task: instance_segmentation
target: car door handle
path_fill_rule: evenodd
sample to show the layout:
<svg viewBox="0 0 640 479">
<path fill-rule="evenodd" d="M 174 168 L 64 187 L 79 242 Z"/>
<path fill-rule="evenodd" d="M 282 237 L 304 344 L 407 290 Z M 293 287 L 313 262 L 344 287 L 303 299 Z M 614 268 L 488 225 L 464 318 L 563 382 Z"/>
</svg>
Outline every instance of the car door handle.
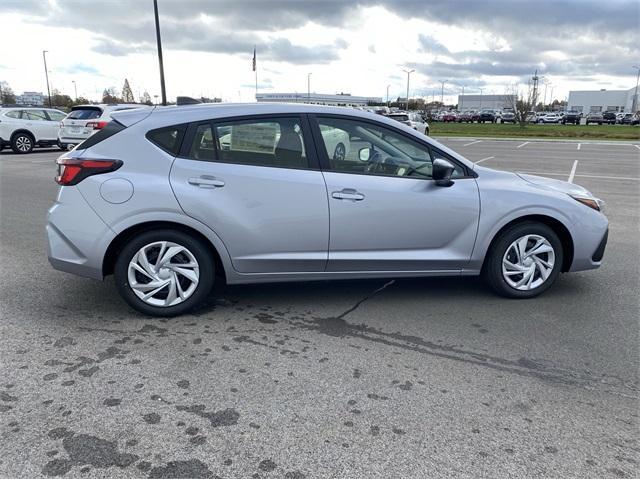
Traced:
<svg viewBox="0 0 640 479">
<path fill-rule="evenodd" d="M 189 184 L 203 188 L 217 188 L 225 186 L 225 182 L 224 181 L 211 176 L 201 176 L 199 177 L 195 177 L 189 178 L 188 182 Z"/>
<path fill-rule="evenodd" d="M 332 193 L 332 197 L 336 199 L 345 200 L 360 201 L 364 200 L 365 196 L 354 189 L 344 189 L 340 191 L 336 191 Z"/>
</svg>

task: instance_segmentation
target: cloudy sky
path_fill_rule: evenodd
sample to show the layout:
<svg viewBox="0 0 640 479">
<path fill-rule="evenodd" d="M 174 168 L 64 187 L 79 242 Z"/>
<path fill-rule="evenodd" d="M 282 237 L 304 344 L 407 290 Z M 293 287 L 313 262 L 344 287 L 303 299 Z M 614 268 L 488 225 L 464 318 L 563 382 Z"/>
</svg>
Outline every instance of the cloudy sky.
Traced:
<svg viewBox="0 0 640 479">
<path fill-rule="evenodd" d="M 268 92 L 307 92 L 307 73 L 311 73 L 311 91 L 326 93 L 347 92 L 352 94 L 385 97 L 388 84 L 391 98 L 403 95 L 407 84 L 403 67 L 417 70 L 411 77 L 411 95 L 440 98 L 441 80 L 445 80 L 444 97 L 450 101 L 465 88 L 466 93 L 503 94 L 512 84 L 524 84 L 536 68 L 544 75 L 549 96 L 563 100 L 571 89 L 618 89 L 635 87 L 635 65 L 640 65 L 640 1 L 634 0 L 260 0 L 159 0 L 168 98 L 180 95 L 221 97 L 226 101 L 254 101 L 254 76 L 251 65 L 254 44 L 257 49 L 259 91 Z M 15 91 L 46 91 L 41 51 L 46 49 L 51 86 L 73 96 L 74 79 L 80 95 L 97 100 L 105 87 L 120 88 L 127 77 L 136 96 L 146 90 L 153 96 L 159 93 L 152 0 L 1 0 L 0 5 L 0 81 L 7 81 Z"/>
</svg>

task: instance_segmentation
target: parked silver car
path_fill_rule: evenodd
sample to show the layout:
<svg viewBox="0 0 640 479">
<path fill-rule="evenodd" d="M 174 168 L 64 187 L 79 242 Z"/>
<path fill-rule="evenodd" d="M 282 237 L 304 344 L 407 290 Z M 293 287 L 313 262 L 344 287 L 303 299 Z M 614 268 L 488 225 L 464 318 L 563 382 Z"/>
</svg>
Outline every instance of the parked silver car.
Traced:
<svg viewBox="0 0 640 479">
<path fill-rule="evenodd" d="M 168 316 L 180 314 L 199 304 L 211 291 L 216 277 L 234 283 L 389 277 L 483 275 L 497 292 L 508 297 L 531 298 L 549 288 L 561 272 L 597 268 L 602 262 L 609 224 L 602 212 L 602 202 L 577 185 L 539 177 L 492 170 L 478 166 L 453 151 L 398 121 L 358 110 L 296 104 L 220 105 L 172 106 L 112 113 L 114 121 L 58 160 L 60 192 L 47 217 L 48 255 L 54 268 L 97 279 L 114 274 L 118 291 L 131 306 L 146 314 Z M 335 156 L 335 147 L 325 139 L 339 136 L 349 142 L 345 155 Z"/>
</svg>

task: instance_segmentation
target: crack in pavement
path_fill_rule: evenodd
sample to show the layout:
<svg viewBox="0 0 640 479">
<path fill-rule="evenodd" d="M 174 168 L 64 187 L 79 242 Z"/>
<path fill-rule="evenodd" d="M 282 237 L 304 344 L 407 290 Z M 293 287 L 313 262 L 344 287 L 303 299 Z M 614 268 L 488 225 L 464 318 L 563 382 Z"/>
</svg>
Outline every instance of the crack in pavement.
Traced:
<svg viewBox="0 0 640 479">
<path fill-rule="evenodd" d="M 388 287 L 395 283 L 395 280 L 389 281 L 360 300 L 356 302 L 356 304 L 339 315 L 334 318 L 337 319 L 342 319 L 349 314 L 356 310 L 361 304 L 370 299 Z"/>
</svg>

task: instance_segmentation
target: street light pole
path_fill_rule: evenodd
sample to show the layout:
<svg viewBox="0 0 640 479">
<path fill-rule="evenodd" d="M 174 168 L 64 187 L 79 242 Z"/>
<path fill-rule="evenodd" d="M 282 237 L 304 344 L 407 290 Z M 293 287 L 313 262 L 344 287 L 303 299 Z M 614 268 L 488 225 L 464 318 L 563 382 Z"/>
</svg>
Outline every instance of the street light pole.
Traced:
<svg viewBox="0 0 640 479">
<path fill-rule="evenodd" d="M 387 108 L 389 108 L 389 89 L 391 85 L 387 85 L 386 90 L 386 100 Z"/>
<path fill-rule="evenodd" d="M 480 107 L 479 107 L 481 110 L 482 106 L 482 100 L 483 90 L 482 88 L 478 89 L 480 90 Z"/>
<path fill-rule="evenodd" d="M 72 82 L 74 86 L 75 98 L 76 102 L 78 98 L 77 91 L 77 87 L 76 82 L 74 79 Z"/>
<path fill-rule="evenodd" d="M 408 112 L 409 108 L 409 90 L 410 78 L 410 74 L 414 72 L 416 70 L 414 69 L 409 70 L 403 69 L 404 72 L 407 73 L 407 78 L 406 105 L 406 109 Z"/>
<path fill-rule="evenodd" d="M 446 82 L 446 80 L 442 80 L 444 81 L 440 81 L 441 85 L 441 101 L 443 108 L 444 106 L 444 98 L 443 100 L 444 94 L 444 85 Z"/>
<path fill-rule="evenodd" d="M 635 113 L 638 109 L 638 86 L 640 79 L 640 66 L 634 66 L 632 67 L 638 70 L 634 96 L 632 103 L 632 113 Z"/>
<path fill-rule="evenodd" d="M 162 51 L 161 36 L 160 31 L 158 9 L 157 0 L 153 0 L 154 10 L 156 33 L 157 46 L 158 54 L 160 75 L 161 89 L 162 101 L 162 105 L 166 107 L 166 95 L 165 82 Z"/>
<path fill-rule="evenodd" d="M 461 103 L 458 107 L 459 110 L 462 111 L 462 107 L 464 99 L 465 86 L 463 84 L 462 87 L 462 96 L 460 97 L 461 101 L 460 103 Z"/>
<path fill-rule="evenodd" d="M 309 104 L 310 100 L 310 78 L 312 74 L 310 71 L 307 76 L 308 76 L 307 81 L 308 79 L 308 88 L 307 101 Z"/>
<path fill-rule="evenodd" d="M 46 55 L 47 51 L 43 49 L 43 57 L 45 73 L 47 86 L 48 98 L 48 103 L 50 109 L 52 106 L 50 89 L 49 82 L 47 65 L 46 60 Z"/>
</svg>

